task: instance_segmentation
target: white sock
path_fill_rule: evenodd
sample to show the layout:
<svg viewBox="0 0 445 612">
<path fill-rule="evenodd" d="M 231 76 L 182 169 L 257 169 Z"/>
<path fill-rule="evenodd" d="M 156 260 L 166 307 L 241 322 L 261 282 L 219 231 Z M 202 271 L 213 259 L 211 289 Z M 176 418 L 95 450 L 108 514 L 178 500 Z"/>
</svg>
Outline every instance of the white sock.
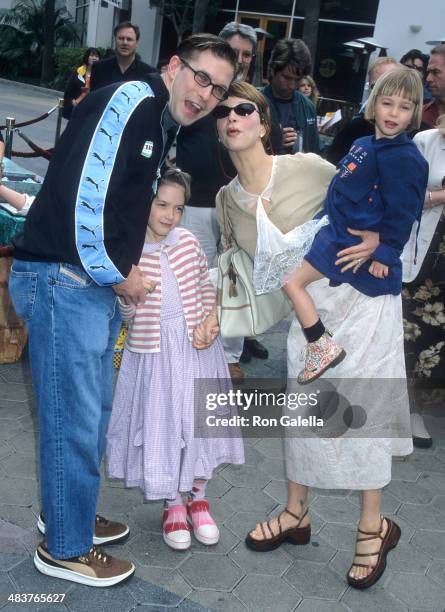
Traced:
<svg viewBox="0 0 445 612">
<path fill-rule="evenodd" d="M 204 481 L 194 480 L 193 485 L 191 492 L 191 493 L 193 500 L 200 500 L 205 498 L 205 491 L 207 483 L 207 481 Z"/>
<path fill-rule="evenodd" d="M 174 499 L 170 500 L 169 499 L 165 500 L 167 508 L 178 505 L 184 505 L 183 499 L 181 493 L 177 492 L 176 496 Z"/>
</svg>

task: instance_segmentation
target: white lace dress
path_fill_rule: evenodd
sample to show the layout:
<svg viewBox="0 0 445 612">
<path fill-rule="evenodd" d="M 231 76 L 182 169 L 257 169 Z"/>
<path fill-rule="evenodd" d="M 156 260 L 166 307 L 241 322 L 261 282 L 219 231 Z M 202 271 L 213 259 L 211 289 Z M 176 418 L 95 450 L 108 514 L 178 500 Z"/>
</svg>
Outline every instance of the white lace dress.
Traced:
<svg viewBox="0 0 445 612">
<path fill-rule="evenodd" d="M 382 488 L 391 481 L 392 456 L 408 455 L 413 451 L 409 414 L 409 404 L 405 371 L 401 296 L 387 295 L 372 298 L 362 294 L 348 284 L 330 288 L 327 278 L 312 284 L 308 289 L 326 326 L 335 331 L 335 338 L 347 353 L 345 360 L 311 385 L 322 388 L 332 382 L 339 396 L 348 398 L 349 409 L 340 403 L 336 410 L 326 415 L 324 428 L 311 433 L 308 429 L 297 436 L 287 435 L 285 442 L 285 452 L 287 477 L 294 482 L 320 488 L 369 490 Z M 293 320 L 287 342 L 288 366 L 288 392 L 308 392 L 307 386 L 299 386 L 295 379 L 303 366 L 303 347 L 307 344 L 298 321 Z M 361 423 L 348 427 L 348 410 L 361 416 Z M 333 431 L 332 437 L 322 437 L 326 431 Z"/>
<path fill-rule="evenodd" d="M 278 157 L 273 157 L 271 176 L 263 192 L 259 195 L 249 193 L 242 186 L 237 176 L 234 180 L 234 187 L 238 203 L 247 208 L 256 208 L 257 238 L 257 243 L 254 261 L 253 281 L 255 290 L 258 295 L 272 292 L 283 287 L 292 272 L 300 266 L 305 255 L 311 247 L 314 237 L 321 227 L 329 223 L 326 215 L 320 219 L 311 220 L 283 234 L 269 218 L 264 208 L 263 201 L 270 203 L 274 184 Z"/>
</svg>

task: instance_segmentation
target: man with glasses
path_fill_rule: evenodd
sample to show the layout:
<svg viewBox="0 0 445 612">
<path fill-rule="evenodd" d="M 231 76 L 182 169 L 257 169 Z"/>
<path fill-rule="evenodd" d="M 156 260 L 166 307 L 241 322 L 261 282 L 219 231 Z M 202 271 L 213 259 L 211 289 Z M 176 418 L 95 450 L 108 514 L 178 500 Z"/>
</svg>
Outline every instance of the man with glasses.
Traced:
<svg viewBox="0 0 445 612">
<path fill-rule="evenodd" d="M 211 115 L 191 126 L 181 129 L 177 139 L 176 162 L 179 167 L 190 174 L 192 178 L 192 196 L 183 214 L 182 225 L 193 232 L 198 239 L 211 267 L 215 266 L 221 235 L 215 208 L 215 199 L 220 187 L 226 184 L 237 174 L 227 153 L 218 143 L 215 120 Z M 257 37 L 254 29 L 247 25 L 231 21 L 219 32 L 219 37 L 226 40 L 237 55 L 237 80 L 248 80 L 253 73 L 253 63 L 257 46 Z M 245 361 L 250 360 L 252 355 L 264 359 L 268 357 L 268 350 L 255 339 L 233 338 L 223 340 L 225 355 L 233 381 L 241 381 L 245 375 L 239 363 L 242 354 Z"/>
<path fill-rule="evenodd" d="M 236 56 L 226 42 L 212 35 L 202 34 L 184 40 L 162 76 L 150 74 L 146 82 L 132 81 L 108 86 L 90 94 L 78 108 L 56 147 L 43 185 L 28 215 L 24 233 L 17 240 L 10 285 L 11 296 L 17 311 L 26 321 L 29 332 L 29 355 L 39 414 L 40 434 L 40 476 L 42 511 L 38 525 L 45 536 L 34 555 L 34 565 L 44 574 L 92 586 L 112 586 L 134 574 L 134 564 L 110 556 L 96 546 L 123 541 L 129 534 L 129 526 L 96 516 L 101 461 L 112 400 L 112 356 L 120 321 L 116 305 L 117 296 L 126 303 L 138 305 L 146 299 L 146 283 L 137 265 L 142 251 L 151 201 L 162 164 L 180 125 L 189 125 L 211 112 L 225 96 L 237 69 Z"/>
<path fill-rule="evenodd" d="M 418 49 L 412 49 L 404 54 L 400 60 L 400 63 L 405 66 L 414 69 L 418 71 L 421 77 L 424 84 L 424 97 L 423 101 L 426 103 L 432 100 L 432 96 L 426 83 L 425 84 L 425 80 L 428 62 L 428 55 L 424 54 Z"/>
<path fill-rule="evenodd" d="M 268 100 L 271 112 L 272 124 L 272 146 L 275 154 L 286 154 L 298 152 L 309 152 L 320 153 L 320 148 L 315 109 L 311 101 L 297 90 L 299 81 L 302 77 L 311 73 L 312 63 L 309 50 L 304 42 L 299 39 L 282 39 L 276 43 L 272 51 L 268 67 L 268 73 L 269 85 L 263 88 L 262 92 Z M 276 130 L 278 124 L 280 129 Z"/>
<path fill-rule="evenodd" d="M 229 22 L 224 27 L 219 34 L 219 37 L 227 41 L 237 54 L 238 67 L 237 80 L 251 82 L 254 72 L 254 60 L 256 55 L 257 43 L 257 36 L 255 30 L 250 26 L 236 22 Z"/>
</svg>

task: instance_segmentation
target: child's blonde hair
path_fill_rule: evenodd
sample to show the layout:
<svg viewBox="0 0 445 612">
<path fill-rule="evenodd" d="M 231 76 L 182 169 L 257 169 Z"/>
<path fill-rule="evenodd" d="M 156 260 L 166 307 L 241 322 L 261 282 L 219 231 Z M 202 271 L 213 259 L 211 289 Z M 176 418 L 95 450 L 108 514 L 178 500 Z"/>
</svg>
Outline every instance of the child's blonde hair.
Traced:
<svg viewBox="0 0 445 612">
<path fill-rule="evenodd" d="M 375 117 L 375 104 L 379 96 L 391 96 L 398 95 L 407 99 L 414 103 L 415 107 L 412 119 L 407 129 L 409 131 L 420 128 L 422 115 L 423 95 L 423 86 L 421 78 L 417 71 L 406 67 L 402 67 L 393 70 L 382 75 L 378 78 L 366 104 L 365 113 L 365 119 L 373 121 Z"/>
<path fill-rule="evenodd" d="M 178 168 L 168 168 L 163 174 L 159 181 L 158 185 L 158 189 L 164 184 L 174 184 L 179 186 L 184 189 L 184 204 L 187 204 L 190 199 L 191 195 L 191 177 L 189 173 L 184 172 Z"/>
</svg>

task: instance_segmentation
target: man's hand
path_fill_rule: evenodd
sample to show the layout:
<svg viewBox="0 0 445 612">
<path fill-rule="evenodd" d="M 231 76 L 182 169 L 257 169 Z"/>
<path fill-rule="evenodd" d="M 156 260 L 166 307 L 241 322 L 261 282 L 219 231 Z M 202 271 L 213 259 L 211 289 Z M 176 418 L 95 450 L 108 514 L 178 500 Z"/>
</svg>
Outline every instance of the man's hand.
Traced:
<svg viewBox="0 0 445 612">
<path fill-rule="evenodd" d="M 286 127 L 282 129 L 282 141 L 283 147 L 289 148 L 293 147 L 297 139 L 297 133 L 294 128 L 288 127 Z"/>
<path fill-rule="evenodd" d="M 387 277 L 389 272 L 389 268 L 388 266 L 377 261 L 373 261 L 369 267 L 369 271 L 374 277 L 382 279 Z"/>
<path fill-rule="evenodd" d="M 121 297 L 125 303 L 137 305 L 144 302 L 147 291 L 144 285 L 144 278 L 140 269 L 136 266 L 132 264 L 132 268 L 126 280 L 113 286 L 115 293 Z"/>
<path fill-rule="evenodd" d="M 156 287 L 157 283 L 146 276 L 144 275 L 142 276 L 144 288 L 147 294 L 148 293 L 152 293 Z"/>
<path fill-rule="evenodd" d="M 342 265 L 341 272 L 344 272 L 352 267 L 354 274 L 364 262 L 369 259 L 378 246 L 379 244 L 379 233 L 366 230 L 356 230 L 347 228 L 349 233 L 362 239 L 362 242 L 354 246 L 344 249 L 336 254 L 338 258 L 335 263 L 337 265 Z"/>
</svg>

